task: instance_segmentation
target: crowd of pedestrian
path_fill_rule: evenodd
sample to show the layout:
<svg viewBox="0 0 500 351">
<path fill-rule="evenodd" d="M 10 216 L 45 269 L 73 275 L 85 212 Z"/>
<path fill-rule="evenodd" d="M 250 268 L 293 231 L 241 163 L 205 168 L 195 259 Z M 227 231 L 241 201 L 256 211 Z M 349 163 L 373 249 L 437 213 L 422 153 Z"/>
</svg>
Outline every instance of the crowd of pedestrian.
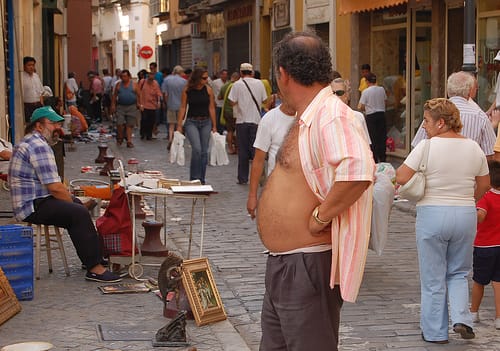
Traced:
<svg viewBox="0 0 500 351">
<path fill-rule="evenodd" d="M 160 70 L 154 61 L 134 79 L 128 69 L 101 72 L 89 71 L 84 89 L 73 73 L 68 74 L 62 98 L 50 96 L 37 75 L 34 57 L 24 57 L 23 88 L 26 136 L 7 157 L 3 152 L 9 147 L 2 142 L 0 158 L 10 160 L 9 174 L 14 212 L 18 219 L 29 223 L 52 224 L 67 228 L 80 258 L 87 268 L 86 280 L 117 281 L 121 278 L 103 268 L 96 232 L 89 216 L 65 188 L 52 151 L 53 137 L 67 112 L 73 116 L 79 133 L 85 133 L 89 124 L 110 120 L 116 125 L 116 143 L 133 149 L 133 130 L 138 127 L 140 140 L 154 140 L 161 122 L 167 124 L 166 150 L 170 149 L 175 132 L 184 133 L 191 146 L 189 179 L 206 183 L 210 133 L 226 134 L 228 152 L 238 154 L 237 184 L 249 186 L 247 209 L 252 219 L 256 218 L 259 235 L 269 254 L 266 269 L 266 288 L 262 312 L 262 332 L 261 350 L 337 350 L 341 309 L 344 301 L 355 302 L 360 287 L 369 241 L 375 164 L 386 161 L 386 115 L 387 94 L 368 64 L 362 66 L 358 112 L 350 108 L 350 83 L 333 70 L 329 49 L 316 34 L 304 32 L 288 33 L 275 47 L 273 57 L 277 89 L 273 92 L 268 81 L 248 62 L 241 63 L 237 73 L 222 68 L 212 80 L 205 68 L 184 69 L 181 65 Z M 396 172 L 396 183 L 405 184 L 417 173 L 426 154 L 425 195 L 417 202 L 416 239 L 420 270 L 422 339 L 429 343 L 448 344 L 449 317 L 453 331 L 465 339 L 475 338 L 473 326 L 479 319 L 479 309 L 485 285 L 492 282 L 497 307 L 495 325 L 500 330 L 500 237 L 497 217 L 500 212 L 500 184 L 499 180 L 500 134 L 496 131 L 500 118 L 500 82 L 496 88 L 496 101 L 486 113 L 473 100 L 477 92 L 477 79 L 468 72 L 455 72 L 447 78 L 447 98 L 432 98 L 423 105 L 423 122 L 412 142 L 413 149 Z M 473 270 L 472 304 L 469 308 L 468 274 Z M 263 178 L 267 185 L 259 195 Z M 500 61 L 500 51 L 495 60 Z"/>
</svg>

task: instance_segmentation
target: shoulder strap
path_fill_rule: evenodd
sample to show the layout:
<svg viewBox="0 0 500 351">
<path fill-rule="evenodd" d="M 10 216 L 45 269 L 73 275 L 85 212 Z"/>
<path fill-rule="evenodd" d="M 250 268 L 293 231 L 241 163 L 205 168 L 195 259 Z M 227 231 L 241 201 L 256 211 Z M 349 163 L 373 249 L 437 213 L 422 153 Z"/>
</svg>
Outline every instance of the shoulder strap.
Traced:
<svg viewBox="0 0 500 351">
<path fill-rule="evenodd" d="M 242 77 L 242 80 L 245 85 L 249 91 L 254 102 L 257 108 L 259 114 L 260 116 L 261 111 L 261 107 L 260 109 L 259 105 L 252 92 L 245 80 Z"/>
<path fill-rule="evenodd" d="M 430 146 L 430 139 L 426 139 L 425 142 L 423 154 L 420 165 L 419 170 L 420 171 L 423 173 L 425 172 L 427 165 L 428 157 Z"/>
</svg>

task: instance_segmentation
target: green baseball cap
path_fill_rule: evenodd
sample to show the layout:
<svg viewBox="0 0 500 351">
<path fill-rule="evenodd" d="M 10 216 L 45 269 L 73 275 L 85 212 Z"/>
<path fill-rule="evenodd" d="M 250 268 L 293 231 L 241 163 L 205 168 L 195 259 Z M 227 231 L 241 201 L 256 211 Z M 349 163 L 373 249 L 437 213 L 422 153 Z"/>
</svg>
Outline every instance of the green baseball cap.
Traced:
<svg viewBox="0 0 500 351">
<path fill-rule="evenodd" d="M 64 118 L 62 117 L 53 110 L 52 107 L 48 106 L 44 106 L 44 107 L 37 108 L 32 114 L 31 118 L 31 122 L 35 122 L 41 118 L 46 118 L 53 122 L 60 122 L 64 121 Z"/>
</svg>

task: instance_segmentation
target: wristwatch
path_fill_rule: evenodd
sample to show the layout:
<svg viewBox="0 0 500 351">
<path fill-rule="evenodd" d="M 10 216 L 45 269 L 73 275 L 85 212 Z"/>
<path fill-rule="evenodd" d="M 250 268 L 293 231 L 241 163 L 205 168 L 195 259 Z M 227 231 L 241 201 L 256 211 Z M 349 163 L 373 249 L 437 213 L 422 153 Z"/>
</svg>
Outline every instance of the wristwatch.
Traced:
<svg viewBox="0 0 500 351">
<path fill-rule="evenodd" d="M 313 210 L 312 215 L 313 219 L 319 224 L 321 225 L 325 225 L 329 224 L 332 220 L 325 221 L 319 218 L 319 205 Z"/>
</svg>

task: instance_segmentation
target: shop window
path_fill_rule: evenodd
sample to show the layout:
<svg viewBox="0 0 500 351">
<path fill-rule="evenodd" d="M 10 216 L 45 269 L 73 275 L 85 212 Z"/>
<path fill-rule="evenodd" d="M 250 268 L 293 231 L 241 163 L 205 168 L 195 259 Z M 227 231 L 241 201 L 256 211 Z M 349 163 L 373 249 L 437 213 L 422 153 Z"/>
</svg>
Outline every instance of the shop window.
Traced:
<svg viewBox="0 0 500 351">
<path fill-rule="evenodd" d="M 500 69 L 500 65 L 492 60 L 500 49 L 500 16 L 494 16 L 492 17 L 480 18 L 478 22 L 478 34 L 477 53 L 478 57 L 477 61 L 478 71 L 478 85 L 477 102 L 483 110 L 487 111 L 495 99 L 494 90 Z M 500 4 L 497 4 L 499 9 L 500 8 Z"/>
</svg>

